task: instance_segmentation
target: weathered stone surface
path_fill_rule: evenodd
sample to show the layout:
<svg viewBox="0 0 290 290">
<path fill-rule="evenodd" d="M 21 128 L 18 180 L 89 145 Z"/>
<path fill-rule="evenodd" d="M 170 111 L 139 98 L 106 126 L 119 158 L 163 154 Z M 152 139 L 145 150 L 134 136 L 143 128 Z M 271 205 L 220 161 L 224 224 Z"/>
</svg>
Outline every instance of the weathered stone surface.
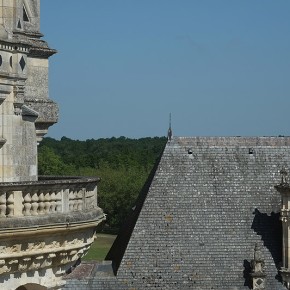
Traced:
<svg viewBox="0 0 290 290">
<path fill-rule="evenodd" d="M 0 128 L 2 136 L 0 138 L 7 140 L 0 148 L 0 153 L 2 168 L 1 167 L 0 181 L 8 182 L 30 180 L 37 180 L 37 144 L 47 132 L 48 127 L 57 122 L 58 116 L 58 109 L 56 104 L 48 99 L 48 58 L 57 52 L 50 48 L 46 42 L 40 39 L 43 35 L 39 32 L 40 22 L 40 7 L 39 0 L 23 0 L 11 1 L 1 0 L 0 5 L 0 95 L 1 117 Z M 29 108 L 36 111 L 34 115 L 26 115 Z"/>
<path fill-rule="evenodd" d="M 57 52 L 41 39 L 42 35 L 39 31 L 40 15 L 40 0 L 0 0 L 0 155 L 0 288 L 6 290 L 25 289 L 29 290 L 60 289 L 64 282 L 61 278 L 85 255 L 94 239 L 96 227 L 106 218 L 104 214 L 97 204 L 97 184 L 100 178 L 60 178 L 52 177 L 48 178 L 38 177 L 37 168 L 37 144 L 47 132 L 47 128 L 58 121 L 58 105 L 49 99 L 48 90 L 48 58 Z"/>
<path fill-rule="evenodd" d="M 63 178 L 58 180 L 53 176 L 49 178 L 41 177 L 39 181 L 14 182 L 10 183 L 0 183 L 0 284 L 3 289 L 12 290 L 27 283 L 34 283 L 47 287 L 55 287 L 52 289 L 60 289 L 64 282 L 62 277 L 73 268 L 86 253 L 93 241 L 96 228 L 105 218 L 103 211 L 97 206 L 97 184 L 100 179 L 91 177 L 87 178 Z"/>
</svg>

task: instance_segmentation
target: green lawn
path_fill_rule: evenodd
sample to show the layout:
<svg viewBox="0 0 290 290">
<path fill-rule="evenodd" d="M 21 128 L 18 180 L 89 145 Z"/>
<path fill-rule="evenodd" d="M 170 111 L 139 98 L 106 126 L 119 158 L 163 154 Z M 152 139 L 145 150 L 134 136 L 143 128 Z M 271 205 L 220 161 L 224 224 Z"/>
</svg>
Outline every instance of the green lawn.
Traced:
<svg viewBox="0 0 290 290">
<path fill-rule="evenodd" d="M 116 237 L 115 235 L 101 234 L 97 234 L 97 238 L 96 238 L 88 252 L 83 258 L 82 260 L 87 261 L 95 260 L 99 261 L 103 261 L 108 252 Z"/>
</svg>

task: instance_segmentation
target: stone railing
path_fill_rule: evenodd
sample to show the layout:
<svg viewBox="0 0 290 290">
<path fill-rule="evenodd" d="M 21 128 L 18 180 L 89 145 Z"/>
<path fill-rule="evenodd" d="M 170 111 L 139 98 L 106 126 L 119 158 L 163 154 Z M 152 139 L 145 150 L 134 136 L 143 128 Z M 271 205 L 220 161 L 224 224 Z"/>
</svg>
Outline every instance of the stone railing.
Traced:
<svg viewBox="0 0 290 290">
<path fill-rule="evenodd" d="M 62 275 L 76 265 L 77 261 L 85 255 L 94 239 L 97 226 L 105 219 L 105 215 L 97 204 L 97 185 L 100 178 L 60 177 L 39 177 L 39 181 L 10 183 L 0 183 L 0 283 L 3 289 L 15 289 L 20 286 L 29 283 L 47 283 L 49 289 L 60 289 Z M 16 279 L 10 279 L 15 272 Z"/>
<path fill-rule="evenodd" d="M 66 177 L 39 177 L 39 181 L 33 182 L 0 183 L 0 218 L 28 216 L 39 216 L 51 214 L 66 213 L 71 213 L 79 211 L 89 211 L 97 208 L 97 184 L 100 179 L 96 178 Z"/>
</svg>

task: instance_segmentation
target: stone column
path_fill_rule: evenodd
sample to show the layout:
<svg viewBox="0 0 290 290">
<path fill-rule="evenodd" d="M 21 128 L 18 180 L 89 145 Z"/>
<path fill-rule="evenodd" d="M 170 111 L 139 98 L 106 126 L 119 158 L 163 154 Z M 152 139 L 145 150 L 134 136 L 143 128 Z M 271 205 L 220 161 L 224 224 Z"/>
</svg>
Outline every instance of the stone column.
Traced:
<svg viewBox="0 0 290 290">
<path fill-rule="evenodd" d="M 287 170 L 283 169 L 280 171 L 281 175 L 281 183 L 275 187 L 277 191 L 281 194 L 281 210 L 280 219 L 282 222 L 283 244 L 282 248 L 283 262 L 282 266 L 280 270 L 281 275 L 287 289 L 290 289 L 290 262 L 289 264 L 290 258 L 290 242 L 288 237 L 290 237 L 289 233 L 290 229 L 290 187 L 287 176 L 288 175 Z"/>
</svg>

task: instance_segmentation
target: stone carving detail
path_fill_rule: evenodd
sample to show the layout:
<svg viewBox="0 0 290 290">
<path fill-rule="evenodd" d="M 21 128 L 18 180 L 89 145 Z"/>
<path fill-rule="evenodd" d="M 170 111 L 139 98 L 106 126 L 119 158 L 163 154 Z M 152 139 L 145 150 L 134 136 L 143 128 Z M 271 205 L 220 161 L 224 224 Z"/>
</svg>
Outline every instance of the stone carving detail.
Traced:
<svg viewBox="0 0 290 290">
<path fill-rule="evenodd" d="M 25 87 L 20 85 L 18 86 L 14 86 L 14 111 L 15 115 L 21 115 L 22 111 L 21 110 L 22 105 L 24 104 L 24 101 Z"/>
<path fill-rule="evenodd" d="M 288 222 L 290 215 L 290 210 L 288 209 L 282 209 L 280 215 L 280 220 L 285 223 Z"/>
<path fill-rule="evenodd" d="M 266 275 L 264 271 L 264 267 L 265 265 L 264 260 L 262 257 L 261 249 L 260 248 L 257 242 L 255 245 L 254 254 L 254 258 L 251 262 L 251 264 L 252 270 L 251 275 L 253 282 L 253 289 L 256 290 L 264 290 L 265 288 Z"/>
<path fill-rule="evenodd" d="M 22 70 L 23 71 L 26 65 L 26 63 L 23 56 L 22 56 L 19 62 L 20 66 Z"/>
<path fill-rule="evenodd" d="M 30 193 L 26 193 L 24 197 L 23 204 L 23 215 L 27 216 L 31 215 L 31 209 L 32 205 L 31 202 L 31 197 Z"/>
<path fill-rule="evenodd" d="M 26 271 L 29 267 L 30 261 L 31 263 L 31 258 L 29 257 L 27 258 L 23 258 L 20 262 L 18 266 L 18 271 L 23 272 L 21 271 Z"/>
<path fill-rule="evenodd" d="M 71 191 L 70 190 L 69 197 L 69 210 L 71 211 L 75 211 L 82 210 L 83 208 L 83 203 L 84 193 L 85 193 L 84 189 L 79 190 Z"/>
<path fill-rule="evenodd" d="M 32 194 L 31 201 L 31 215 L 38 215 L 37 208 L 38 210 L 39 204 L 38 205 L 39 198 L 37 192 L 35 192 Z"/>
<path fill-rule="evenodd" d="M 0 192 L 0 218 L 6 217 L 6 210 L 7 206 L 6 199 L 6 193 L 4 192 Z"/>
<path fill-rule="evenodd" d="M 72 233 L 70 239 L 65 239 L 65 236 L 62 235 L 54 237 L 55 241 L 52 241 L 46 237 L 45 241 L 41 240 L 35 242 L 32 240 L 26 243 L 11 244 L 11 246 L 1 247 L 0 252 L 0 274 L 4 273 L 23 272 L 30 270 L 37 270 L 42 268 L 53 267 L 60 265 L 64 265 L 77 260 L 83 256 L 88 250 L 94 238 L 83 232 L 78 232 L 76 233 Z"/>
<path fill-rule="evenodd" d="M 11 266 L 7 266 L 9 265 L 5 263 L 7 262 L 3 259 L 1 259 L 0 262 L 0 274 L 6 273 L 10 271 L 11 271 Z"/>
<path fill-rule="evenodd" d="M 281 184 L 288 184 L 288 173 L 284 167 L 283 167 L 281 171 L 280 170 L 281 178 Z"/>
<path fill-rule="evenodd" d="M 91 209 L 95 208 L 96 201 L 95 199 L 96 195 L 95 195 L 94 191 L 88 191 L 84 194 L 86 194 L 86 209 Z"/>
<path fill-rule="evenodd" d="M 44 195 L 44 193 L 42 192 L 40 192 L 38 200 L 38 211 L 39 215 L 43 215 L 45 213 L 44 210 L 45 205 L 44 200 L 45 200 Z"/>
<path fill-rule="evenodd" d="M 12 192 L 7 192 L 7 215 L 8 217 L 12 217 L 14 214 L 14 193 Z"/>
</svg>

